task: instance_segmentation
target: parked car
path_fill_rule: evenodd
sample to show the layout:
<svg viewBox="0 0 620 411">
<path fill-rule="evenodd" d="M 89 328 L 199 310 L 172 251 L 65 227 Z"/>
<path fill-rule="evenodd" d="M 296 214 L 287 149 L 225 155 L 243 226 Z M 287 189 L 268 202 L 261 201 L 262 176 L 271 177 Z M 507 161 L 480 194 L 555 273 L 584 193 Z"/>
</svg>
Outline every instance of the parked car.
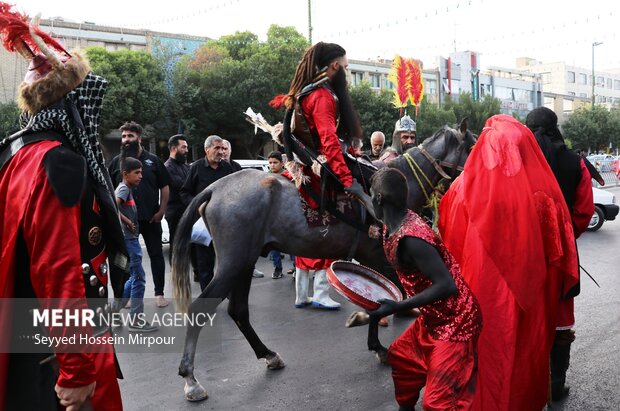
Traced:
<svg viewBox="0 0 620 411">
<path fill-rule="evenodd" d="M 234 161 L 235 161 L 241 165 L 242 169 L 252 168 L 264 171 L 268 171 L 268 166 L 269 164 L 267 160 L 255 160 L 243 159 L 239 160 L 235 159 Z"/>
<path fill-rule="evenodd" d="M 618 214 L 619 210 L 619 207 L 616 203 L 616 197 L 611 192 L 592 187 L 595 207 L 595 210 L 588 227 L 586 231 L 595 231 L 601 228 L 605 220 L 614 220 Z"/>
</svg>

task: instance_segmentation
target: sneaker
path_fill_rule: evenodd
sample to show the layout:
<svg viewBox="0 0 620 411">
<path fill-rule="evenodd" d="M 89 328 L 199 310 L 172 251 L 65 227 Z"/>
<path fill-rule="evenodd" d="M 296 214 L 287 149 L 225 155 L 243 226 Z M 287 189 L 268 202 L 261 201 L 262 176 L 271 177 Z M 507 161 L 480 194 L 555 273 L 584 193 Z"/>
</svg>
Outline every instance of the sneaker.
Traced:
<svg viewBox="0 0 620 411">
<path fill-rule="evenodd" d="M 264 277 L 264 273 L 259 270 L 255 268 L 252 276 L 255 278 L 262 278 Z"/>
<path fill-rule="evenodd" d="M 160 295 L 156 296 L 156 306 L 160 308 L 161 308 L 165 307 L 169 305 L 169 302 L 165 299 L 163 295 Z"/>
<path fill-rule="evenodd" d="M 273 273 L 272 275 L 272 279 L 279 279 L 283 277 L 282 269 L 280 268 L 276 268 Z"/>
<path fill-rule="evenodd" d="M 146 321 L 138 321 L 130 323 L 128 327 L 128 330 L 134 332 L 153 332 L 158 330 L 158 327 L 156 326 L 151 325 L 149 322 L 145 320 Z"/>
<path fill-rule="evenodd" d="M 287 274 L 291 275 L 295 273 L 296 269 L 295 271 L 295 268 L 290 268 L 292 269 L 287 270 Z"/>
</svg>

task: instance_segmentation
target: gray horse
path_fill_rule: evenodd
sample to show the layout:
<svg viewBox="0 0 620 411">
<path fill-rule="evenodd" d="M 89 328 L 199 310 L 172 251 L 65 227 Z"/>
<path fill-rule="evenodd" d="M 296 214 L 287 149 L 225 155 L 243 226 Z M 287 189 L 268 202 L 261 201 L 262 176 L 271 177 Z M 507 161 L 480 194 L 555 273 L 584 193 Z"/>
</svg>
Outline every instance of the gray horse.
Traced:
<svg viewBox="0 0 620 411">
<path fill-rule="evenodd" d="M 295 186 L 285 177 L 254 170 L 245 170 L 230 175 L 215 182 L 193 199 L 179 223 L 174 243 L 172 272 L 175 298 L 180 309 L 191 314 L 205 312 L 212 299 L 229 299 L 228 312 L 253 349 L 257 358 L 265 358 L 268 369 L 281 369 L 285 364 L 279 355 L 265 346 L 250 324 L 248 302 L 253 268 L 260 255 L 265 256 L 273 249 L 290 254 L 313 258 L 343 259 L 349 255 L 356 236 L 356 229 L 342 222 L 328 227 L 309 227 L 304 214 L 299 194 Z M 400 169 L 408 179 L 409 192 L 408 207 L 416 211 L 420 210 L 441 179 L 455 176 L 462 167 L 475 140 L 475 136 L 462 125 L 460 131 L 445 127 L 423 142 L 420 146 L 409 149 L 406 154 L 393 160 L 389 166 Z M 199 215 L 203 217 L 212 236 L 216 257 L 214 277 L 197 299 L 190 304 L 189 253 L 191 227 Z M 193 375 L 196 346 L 201 327 L 194 325 L 187 328 L 184 351 L 178 373 L 185 378 L 185 398 L 190 401 L 198 401 L 208 398 L 207 392 Z M 391 270 L 384 255 L 381 241 L 361 234 L 353 257 L 362 264 L 384 273 Z M 368 349 L 376 352 L 380 360 L 385 360 L 387 350 L 379 343 L 377 320 L 369 323 Z"/>
</svg>

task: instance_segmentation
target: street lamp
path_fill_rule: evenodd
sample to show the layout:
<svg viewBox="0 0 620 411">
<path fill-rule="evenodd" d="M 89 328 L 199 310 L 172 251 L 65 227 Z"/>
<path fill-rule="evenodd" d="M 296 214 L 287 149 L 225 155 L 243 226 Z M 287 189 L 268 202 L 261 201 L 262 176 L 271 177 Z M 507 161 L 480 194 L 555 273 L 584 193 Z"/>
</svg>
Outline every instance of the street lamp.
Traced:
<svg viewBox="0 0 620 411">
<path fill-rule="evenodd" d="M 595 102 L 595 80 L 594 61 L 594 50 L 595 46 L 597 46 L 603 44 L 602 42 L 593 42 L 592 45 L 592 108 L 594 108 Z"/>
</svg>

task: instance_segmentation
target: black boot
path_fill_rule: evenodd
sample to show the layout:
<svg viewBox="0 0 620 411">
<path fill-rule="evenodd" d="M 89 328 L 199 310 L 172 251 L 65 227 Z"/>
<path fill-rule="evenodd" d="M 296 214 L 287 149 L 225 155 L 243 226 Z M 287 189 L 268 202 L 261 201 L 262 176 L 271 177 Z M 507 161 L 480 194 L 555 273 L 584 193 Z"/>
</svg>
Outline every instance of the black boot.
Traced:
<svg viewBox="0 0 620 411">
<path fill-rule="evenodd" d="M 565 398 L 569 392 L 569 387 L 565 386 L 566 377 L 566 373 L 569 367 L 570 359 L 570 347 L 575 338 L 573 330 L 558 330 L 552 347 L 550 359 L 551 377 L 551 395 L 552 401 L 559 401 Z"/>
</svg>

